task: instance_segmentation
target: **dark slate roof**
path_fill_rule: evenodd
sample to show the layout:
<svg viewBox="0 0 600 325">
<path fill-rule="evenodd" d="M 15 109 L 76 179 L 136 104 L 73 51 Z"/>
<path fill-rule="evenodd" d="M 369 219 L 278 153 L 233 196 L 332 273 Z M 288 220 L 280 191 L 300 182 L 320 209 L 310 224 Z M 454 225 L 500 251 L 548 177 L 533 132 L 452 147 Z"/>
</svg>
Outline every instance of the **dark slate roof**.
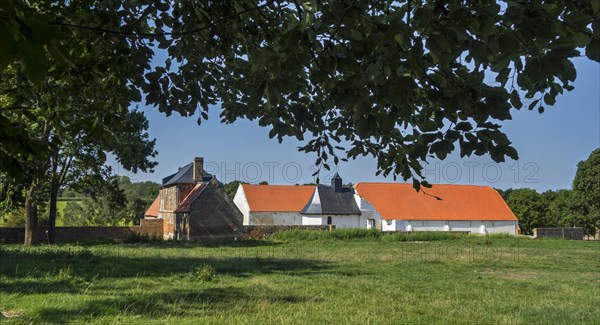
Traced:
<svg viewBox="0 0 600 325">
<path fill-rule="evenodd" d="M 326 215 L 360 215 L 361 212 L 354 198 L 354 190 L 351 188 L 342 188 L 341 191 L 335 192 L 333 187 L 327 186 L 319 185 L 304 208 L 300 212 L 301 214 L 312 215 L 317 215 L 321 214 Z M 314 199 L 317 194 L 320 203 Z"/>
<path fill-rule="evenodd" d="M 162 179 L 162 186 L 167 186 L 175 184 L 188 183 L 192 183 L 190 184 L 196 183 L 193 178 L 193 168 L 194 164 L 190 163 L 180 168 L 178 172 Z M 203 169 L 203 181 L 210 181 L 213 176 L 208 173 Z"/>
</svg>

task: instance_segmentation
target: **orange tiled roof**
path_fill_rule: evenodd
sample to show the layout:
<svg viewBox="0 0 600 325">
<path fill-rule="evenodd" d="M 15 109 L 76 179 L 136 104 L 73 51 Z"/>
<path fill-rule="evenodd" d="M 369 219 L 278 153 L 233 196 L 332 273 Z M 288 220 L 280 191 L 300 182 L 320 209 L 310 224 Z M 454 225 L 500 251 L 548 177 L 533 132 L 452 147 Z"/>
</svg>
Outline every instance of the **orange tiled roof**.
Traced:
<svg viewBox="0 0 600 325">
<path fill-rule="evenodd" d="M 160 200 L 160 196 L 159 194 L 147 210 L 144 216 L 154 217 L 158 217 L 158 213 Z"/>
<path fill-rule="evenodd" d="M 426 195 L 423 191 L 417 192 L 411 184 L 397 183 L 359 183 L 354 186 L 358 194 L 372 204 L 385 220 L 399 219 L 404 220 L 486 220 L 493 221 L 509 220 L 513 221 L 517 219 L 511 210 L 496 190 L 490 187 L 484 186 L 438 184 L 429 189 L 425 188 Z"/>
<path fill-rule="evenodd" d="M 274 212 L 300 212 L 307 203 L 314 192 L 316 187 L 312 186 L 273 185 L 260 185 L 242 184 L 243 189 L 251 211 Z"/>
</svg>

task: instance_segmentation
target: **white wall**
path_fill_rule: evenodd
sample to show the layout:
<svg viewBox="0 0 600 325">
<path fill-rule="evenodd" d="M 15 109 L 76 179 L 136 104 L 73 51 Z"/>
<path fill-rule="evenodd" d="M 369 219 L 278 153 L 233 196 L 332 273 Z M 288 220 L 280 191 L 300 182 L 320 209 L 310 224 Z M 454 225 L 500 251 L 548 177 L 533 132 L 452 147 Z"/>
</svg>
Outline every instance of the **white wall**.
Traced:
<svg viewBox="0 0 600 325">
<path fill-rule="evenodd" d="M 388 225 L 388 221 L 384 220 L 382 222 L 382 230 L 387 231 L 465 231 L 473 233 L 506 233 L 516 235 L 516 229 L 517 221 L 482 221 L 478 220 L 470 221 L 444 221 L 430 220 L 426 221 L 418 220 L 391 220 L 391 224 Z M 481 227 L 483 224 L 484 228 Z"/>
<path fill-rule="evenodd" d="M 375 228 L 382 229 L 382 223 L 381 225 L 382 220 L 381 216 L 376 210 L 372 204 L 371 204 L 363 198 L 356 194 L 354 196 L 357 205 L 361 211 L 359 223 L 359 228 L 368 228 L 368 220 L 373 218 Z"/>
<path fill-rule="evenodd" d="M 363 221 L 359 215 L 302 215 L 302 225 L 327 225 L 327 220 L 330 216 L 332 220 L 332 225 L 335 225 L 336 229 L 343 228 L 367 228 L 367 221 L 366 217 Z"/>
<path fill-rule="evenodd" d="M 240 183 L 237 190 L 233 200 L 234 203 L 243 215 L 243 225 L 250 225 L 250 218 L 249 220 L 250 212 L 250 207 L 243 189 L 242 185 Z"/>
<path fill-rule="evenodd" d="M 404 222 L 401 220 L 382 220 L 381 223 L 382 231 L 408 231 L 405 226 Z"/>
<path fill-rule="evenodd" d="M 250 212 L 249 219 L 247 224 L 244 221 L 244 225 L 303 225 L 303 217 L 297 212 Z"/>
<path fill-rule="evenodd" d="M 325 219 L 320 215 L 302 215 L 302 225 L 325 225 L 327 224 L 326 217 Z"/>
</svg>

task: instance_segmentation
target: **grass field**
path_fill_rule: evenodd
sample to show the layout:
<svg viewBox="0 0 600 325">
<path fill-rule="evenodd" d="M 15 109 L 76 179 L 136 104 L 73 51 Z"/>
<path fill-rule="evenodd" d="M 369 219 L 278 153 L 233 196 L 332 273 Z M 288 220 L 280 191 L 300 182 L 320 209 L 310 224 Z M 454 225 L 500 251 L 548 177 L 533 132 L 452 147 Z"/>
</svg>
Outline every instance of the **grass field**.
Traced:
<svg viewBox="0 0 600 325">
<path fill-rule="evenodd" d="M 69 201 L 67 200 L 60 200 L 60 198 L 57 202 L 57 210 L 59 217 L 56 222 L 56 226 L 63 226 L 63 220 L 61 216 L 63 215 L 63 212 L 65 208 Z M 0 215 L 0 227 L 5 226 L 5 220 Z M 84 201 L 76 200 L 71 200 L 71 201 L 80 203 Z"/>
<path fill-rule="evenodd" d="M 323 323 L 375 324 L 384 323 L 550 323 L 561 324 L 598 323 L 600 319 L 600 244 L 595 242 L 464 236 L 437 241 L 405 242 L 366 237 L 356 241 L 336 239 L 312 241 L 297 240 L 298 236 L 284 236 L 278 240 L 212 245 L 177 243 L 78 246 L 74 245 L 27 248 L 15 245 L 0 246 L 0 311 L 9 317 L 0 320 L 9 323 L 112 323 L 145 324 L 163 323 L 192 324 L 212 323 L 216 324 Z"/>
</svg>

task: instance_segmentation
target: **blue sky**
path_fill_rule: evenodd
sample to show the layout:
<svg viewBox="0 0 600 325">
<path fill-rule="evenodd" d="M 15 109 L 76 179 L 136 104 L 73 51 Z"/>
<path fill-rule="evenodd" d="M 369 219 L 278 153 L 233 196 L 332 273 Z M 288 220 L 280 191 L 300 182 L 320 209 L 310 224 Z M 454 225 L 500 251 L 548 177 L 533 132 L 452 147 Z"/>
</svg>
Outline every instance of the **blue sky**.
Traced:
<svg viewBox="0 0 600 325">
<path fill-rule="evenodd" d="M 520 156 L 519 160 L 496 164 L 488 157 L 472 157 L 460 158 L 458 154 L 451 155 L 444 161 L 431 161 L 424 171 L 430 183 L 446 183 L 486 185 L 504 189 L 529 187 L 539 190 L 569 188 L 575 174 L 577 162 L 587 158 L 593 149 L 600 147 L 600 65 L 583 57 L 574 60 L 578 74 L 574 90 L 559 97 L 555 105 L 542 114 L 524 109 L 520 111 L 512 110 L 513 120 L 502 122 L 504 131 L 512 141 Z M 255 121 L 240 120 L 231 125 L 219 124 L 219 107 L 213 107 L 209 119 L 198 126 L 195 117 L 166 116 L 153 107 L 140 106 L 150 121 L 150 136 L 157 139 L 158 165 L 153 174 L 120 172 L 135 181 L 156 181 L 176 171 L 178 167 L 190 163 L 195 155 L 204 157 L 206 170 L 215 174 L 220 181 L 227 182 L 237 179 L 253 183 L 264 181 L 274 184 L 287 184 L 314 182 L 312 174 L 315 155 L 297 152 L 299 142 L 289 137 L 279 144 L 277 140 L 268 138 L 268 129 L 259 127 Z M 374 158 L 367 157 L 340 163 L 338 167 L 344 182 L 375 181 L 393 181 L 392 177 L 375 176 L 376 162 Z M 331 173 L 326 171 L 321 174 L 321 181 L 331 178 Z"/>
</svg>

